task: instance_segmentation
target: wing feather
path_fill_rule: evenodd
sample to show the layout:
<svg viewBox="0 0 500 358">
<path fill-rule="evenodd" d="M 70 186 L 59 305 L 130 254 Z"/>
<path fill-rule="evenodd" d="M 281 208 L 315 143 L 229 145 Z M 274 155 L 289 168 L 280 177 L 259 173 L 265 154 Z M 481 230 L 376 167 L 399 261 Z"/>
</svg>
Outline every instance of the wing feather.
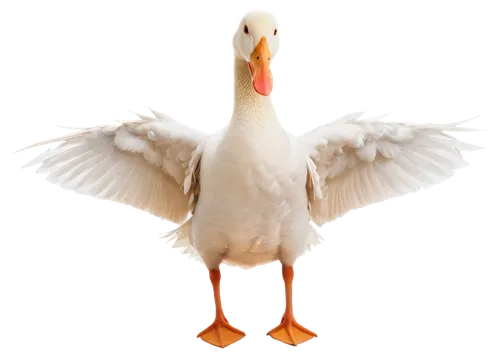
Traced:
<svg viewBox="0 0 500 358">
<path fill-rule="evenodd" d="M 364 113 L 356 112 L 329 124 L 317 128 L 301 137 L 313 165 L 307 165 L 312 184 L 314 192 L 319 190 L 319 194 L 310 197 L 310 207 L 312 220 L 320 226 L 339 217 L 352 210 L 377 202 L 416 191 L 440 182 L 452 176 L 455 170 L 469 165 L 462 157 L 462 151 L 476 150 L 481 148 L 461 141 L 444 132 L 468 132 L 474 129 L 458 127 L 466 121 L 449 124 L 437 124 L 417 125 L 413 124 L 377 122 L 379 118 L 363 120 L 357 119 Z"/>
<path fill-rule="evenodd" d="M 50 148 L 27 163 L 24 167 L 39 165 L 36 172 L 45 174 L 48 181 L 79 193 L 127 204 L 174 222 L 182 222 L 192 208 L 194 191 L 190 184 L 195 173 L 190 168 L 196 168 L 201 159 L 203 144 L 206 136 L 182 124 L 159 112 L 152 111 L 154 118 L 141 115 L 139 120 L 126 122 L 117 125 L 88 128 L 75 133 L 35 144 L 24 149 L 32 148 L 37 146 L 58 143 L 55 148 Z M 186 182 L 188 176 L 190 181 Z"/>
</svg>

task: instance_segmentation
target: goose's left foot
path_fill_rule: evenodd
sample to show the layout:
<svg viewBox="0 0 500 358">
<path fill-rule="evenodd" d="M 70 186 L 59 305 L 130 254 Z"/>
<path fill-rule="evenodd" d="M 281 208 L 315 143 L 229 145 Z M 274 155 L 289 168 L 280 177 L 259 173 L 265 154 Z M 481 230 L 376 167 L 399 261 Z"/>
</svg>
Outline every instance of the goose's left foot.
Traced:
<svg viewBox="0 0 500 358">
<path fill-rule="evenodd" d="M 317 336 L 315 333 L 309 330 L 297 323 L 293 315 L 287 315 L 285 314 L 280 325 L 268 332 L 267 335 L 270 335 L 271 337 L 284 343 L 296 346 L 297 345 L 307 341 Z"/>
<path fill-rule="evenodd" d="M 294 273 L 292 266 L 283 266 L 283 278 L 285 283 L 286 299 L 286 309 L 281 322 L 278 326 L 267 333 L 269 335 L 273 338 L 282 342 L 295 346 L 318 336 L 316 334 L 297 323 L 294 317 L 292 307 L 292 284 Z"/>
</svg>

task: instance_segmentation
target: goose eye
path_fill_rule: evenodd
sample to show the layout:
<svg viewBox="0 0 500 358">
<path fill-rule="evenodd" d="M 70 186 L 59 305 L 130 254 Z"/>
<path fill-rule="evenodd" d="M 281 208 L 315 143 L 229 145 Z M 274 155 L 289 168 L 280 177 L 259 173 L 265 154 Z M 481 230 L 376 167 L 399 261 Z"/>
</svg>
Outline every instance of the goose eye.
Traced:
<svg viewBox="0 0 500 358">
<path fill-rule="evenodd" d="M 274 32 L 274 36 L 278 35 L 277 34 L 277 29 L 275 29 Z"/>
<path fill-rule="evenodd" d="M 248 26 L 246 24 L 244 27 L 244 32 L 245 34 L 249 34 Z"/>
</svg>

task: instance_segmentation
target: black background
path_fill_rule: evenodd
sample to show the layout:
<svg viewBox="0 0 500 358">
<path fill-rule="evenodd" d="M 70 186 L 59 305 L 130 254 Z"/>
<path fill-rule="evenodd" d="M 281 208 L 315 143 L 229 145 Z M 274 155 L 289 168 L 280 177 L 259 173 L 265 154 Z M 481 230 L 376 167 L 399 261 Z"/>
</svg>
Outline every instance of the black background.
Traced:
<svg viewBox="0 0 500 358">
<path fill-rule="evenodd" d="M 478 353 L 492 337 L 483 321 L 491 317 L 494 226 L 493 160 L 497 147 L 491 137 L 481 141 L 489 144 L 489 152 L 481 154 L 481 169 L 473 169 L 473 177 L 458 177 L 447 193 L 426 193 L 424 201 L 401 201 L 401 209 L 369 209 L 369 217 L 353 217 L 353 225 L 339 225 L 336 233 L 329 234 L 329 246 L 309 265 L 297 266 L 297 309 L 321 331 L 321 343 L 313 346 L 313 352 L 450 352 L 456 350 Z M 14 247 L 3 252 L 6 311 L 11 318 L 8 331 L 19 350 L 145 354 L 153 351 L 166 355 L 171 350 L 196 353 L 207 348 L 192 344 L 192 329 L 207 317 L 208 288 L 197 265 L 180 265 L 151 239 L 151 227 L 143 224 L 143 217 L 129 217 L 126 210 L 105 209 L 89 210 L 86 202 L 63 201 L 63 193 L 47 193 L 47 186 L 31 185 L 31 177 L 15 177 L 15 161 L 6 162 L 7 180 L 4 239 Z M 393 111 L 409 112 L 410 119 L 455 119 L 457 112 L 490 112 L 489 127 L 497 127 L 492 110 L 489 26 L 484 16 L 472 8 L 439 9 L 418 7 L 394 8 L 301 7 L 266 1 L 266 7 L 281 7 L 281 22 L 289 24 L 289 56 L 281 58 L 281 110 L 289 113 L 289 127 L 303 127 L 303 119 L 327 119 L 327 112 L 344 111 L 344 103 L 376 103 L 380 111 L 384 103 L 393 103 Z M 64 17 L 33 32 L 24 44 L 39 56 L 23 69 L 31 82 L 23 87 L 26 102 L 34 103 L 45 94 L 53 99 L 27 109 L 9 131 L 9 143 L 24 143 L 23 136 L 46 136 L 48 119 L 100 119 L 105 111 L 119 111 L 119 103 L 169 103 L 169 110 L 184 112 L 186 120 L 199 119 L 202 127 L 215 127 L 215 119 L 222 119 L 222 33 L 231 31 L 231 16 L 237 16 L 246 2 L 231 1 L 231 6 L 190 4 L 145 9 L 76 9 L 71 18 Z M 225 301 L 232 305 L 233 315 L 249 333 L 248 344 L 240 346 L 242 352 L 280 352 L 280 346 L 265 344 L 263 322 L 280 309 L 279 273 L 249 273 L 249 281 L 240 281 L 237 273 L 225 273 Z"/>
</svg>

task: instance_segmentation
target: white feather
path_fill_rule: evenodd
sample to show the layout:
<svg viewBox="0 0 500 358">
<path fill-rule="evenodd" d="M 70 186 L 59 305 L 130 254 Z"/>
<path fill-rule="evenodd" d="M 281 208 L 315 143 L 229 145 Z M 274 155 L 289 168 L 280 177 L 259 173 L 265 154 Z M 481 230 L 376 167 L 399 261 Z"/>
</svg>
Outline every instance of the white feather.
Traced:
<svg viewBox="0 0 500 358">
<path fill-rule="evenodd" d="M 42 142 L 29 147 L 61 142 L 58 146 L 48 150 L 29 162 L 24 166 L 41 165 L 36 172 L 48 174 L 47 180 L 64 188 L 73 190 L 79 193 L 124 203 L 149 212 L 160 217 L 176 222 L 184 220 L 190 210 L 190 192 L 184 193 L 180 184 L 184 182 L 185 177 L 189 177 L 193 174 L 184 168 L 188 167 L 191 155 L 205 138 L 203 134 L 189 128 L 154 110 L 155 119 L 140 115 L 141 120 L 129 122 L 118 125 L 91 128 L 69 135 Z M 201 154 L 197 153 L 197 161 L 201 159 Z"/>
<path fill-rule="evenodd" d="M 310 156 L 316 165 L 316 172 L 320 179 L 315 182 L 323 192 L 323 199 L 311 202 L 311 215 L 314 222 L 320 226 L 350 211 L 367 205 L 411 192 L 440 182 L 453 175 L 454 171 L 467 165 L 459 152 L 465 150 L 475 150 L 481 148 L 457 140 L 444 132 L 449 131 L 472 131 L 468 128 L 458 127 L 462 122 L 445 125 L 417 125 L 398 123 L 383 123 L 372 120 L 352 120 L 359 117 L 357 113 L 343 117 L 330 124 L 319 127 L 301 137 L 308 150 Z"/>
</svg>

